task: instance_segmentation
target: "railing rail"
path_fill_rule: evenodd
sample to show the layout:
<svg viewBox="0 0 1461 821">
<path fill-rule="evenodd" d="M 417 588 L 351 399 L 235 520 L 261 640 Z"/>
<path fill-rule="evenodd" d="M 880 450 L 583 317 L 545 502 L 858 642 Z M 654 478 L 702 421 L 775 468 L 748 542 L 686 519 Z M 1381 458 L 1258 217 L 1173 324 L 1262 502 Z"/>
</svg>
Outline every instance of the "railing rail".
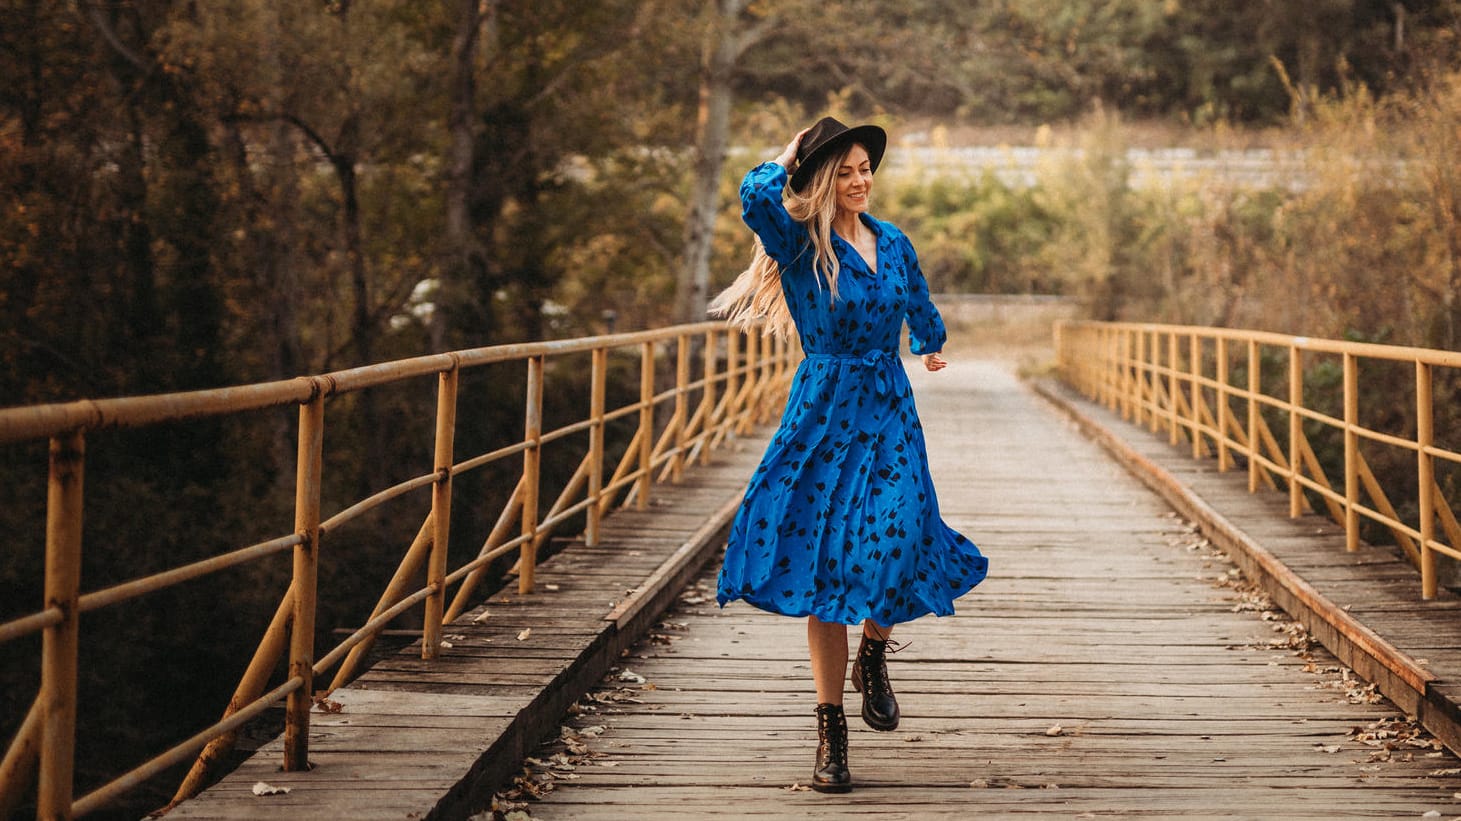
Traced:
<svg viewBox="0 0 1461 821">
<path fill-rule="evenodd" d="M 1446 368 L 1447 385 L 1459 384 L 1461 353 L 1219 328 L 1132 323 L 1062 322 L 1056 325 L 1057 366 L 1066 382 L 1135 423 L 1168 433 L 1171 444 L 1190 443 L 1194 459 L 1214 454 L 1220 471 L 1232 470 L 1240 456 L 1246 463 L 1251 493 L 1263 485 L 1288 493 L 1291 517 L 1303 515 L 1315 497 L 1345 530 L 1348 550 L 1358 549 L 1364 520 L 1379 524 L 1420 570 L 1422 598 L 1431 599 L 1439 592 L 1438 555 L 1461 560 L 1461 529 L 1436 474 L 1437 461 L 1461 465 L 1461 453 L 1438 444 L 1439 433 L 1456 442 L 1461 430 L 1436 431 L 1436 370 Z M 1405 451 L 1414 462 L 1414 489 L 1406 481 L 1381 486 L 1365 453 L 1381 447 Z M 1372 427 L 1361 419 L 1361 399 L 1368 387 L 1374 394 L 1396 399 L 1394 362 L 1414 370 L 1399 395 L 1410 398 L 1398 420 L 1394 406 Z M 1338 408 L 1325 410 L 1307 388 L 1318 363 L 1339 375 Z M 1310 439 L 1327 434 L 1342 441 L 1342 469 L 1326 469 Z M 1284 443 L 1275 435 L 1269 419 L 1282 420 Z M 1283 375 L 1281 387 L 1271 373 L 1265 380 L 1264 364 Z M 1362 365 L 1375 373 L 1362 385 Z"/>
<path fill-rule="evenodd" d="M 796 351 L 787 344 L 708 322 L 650 331 L 547 342 L 503 345 L 414 358 L 277 382 L 167 395 L 83 401 L 0 410 L 0 444 L 50 440 L 44 609 L 0 624 L 0 643 L 42 632 L 41 682 L 35 701 L 0 764 L 0 815 L 10 816 L 30 783 L 37 784 L 37 817 L 67 818 L 93 811 L 167 768 L 197 756 L 173 803 L 199 791 L 213 765 L 228 754 L 243 723 L 283 700 L 286 704 L 284 769 L 308 768 L 309 712 L 316 698 L 351 679 L 374 641 L 395 617 L 423 603 L 422 656 L 433 659 L 440 650 L 443 626 L 461 614 L 492 561 L 516 550 L 519 591 L 532 591 L 537 549 L 560 525 L 583 515 L 587 543 L 597 544 L 600 519 L 617 503 L 646 508 L 655 478 L 679 480 L 686 465 L 772 415 L 784 397 Z M 97 591 L 81 592 L 83 478 L 86 440 L 112 430 L 286 406 L 299 406 L 294 532 Z M 220 721 L 86 795 L 76 798 L 73 785 L 80 613 L 157 592 L 182 582 L 286 551 L 294 552 L 292 579 Z M 327 402 L 344 394 L 436 376 L 436 415 L 432 472 L 381 490 L 325 518 L 320 508 Z M 318 558 L 332 531 L 375 507 L 430 487 L 431 508 L 367 622 L 317 660 L 314 643 Z M 455 453 L 456 410 L 462 370 L 517 361 L 527 369 L 523 439 L 465 459 Z M 447 572 L 453 478 L 518 455 L 522 464 L 516 485 L 474 560 Z M 548 359 L 586 354 L 590 361 L 590 401 L 584 418 L 551 430 L 542 430 Z M 579 467 L 546 513 L 540 516 L 541 456 L 544 445 L 587 434 Z M 611 410 L 605 407 L 610 355 L 630 351 L 640 364 L 639 400 Z M 612 472 L 607 471 L 606 424 L 636 417 L 639 425 Z M 656 392 L 656 372 L 673 355 L 674 385 Z M 281 657 L 288 659 L 287 679 L 266 694 L 269 677 Z M 339 664 L 331 686 L 317 693 L 315 678 Z M 426 587 L 409 589 L 424 567 Z M 656 410 L 671 409 L 658 431 Z M 692 351 L 702 350 L 697 375 Z M 449 605 L 446 592 L 461 583 Z"/>
</svg>

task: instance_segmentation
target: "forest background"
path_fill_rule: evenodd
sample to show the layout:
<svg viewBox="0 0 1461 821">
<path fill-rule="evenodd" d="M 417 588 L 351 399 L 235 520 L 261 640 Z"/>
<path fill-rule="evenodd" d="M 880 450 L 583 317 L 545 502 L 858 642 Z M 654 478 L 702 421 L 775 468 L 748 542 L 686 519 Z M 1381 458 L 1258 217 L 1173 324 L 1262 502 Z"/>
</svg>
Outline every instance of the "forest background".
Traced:
<svg viewBox="0 0 1461 821">
<path fill-rule="evenodd" d="M 886 125 L 893 140 L 874 208 L 913 236 L 935 292 L 1062 294 L 1078 298 L 1089 316 L 1215 324 L 1455 349 L 1461 293 L 1461 1 L 1324 0 L 1229 3 L 1216 0 L 868 0 L 859 3 L 800 0 L 512 0 L 268 2 L 264 0 L 0 0 L 0 406 L 235 385 L 479 345 L 653 327 L 702 317 L 706 295 L 732 278 L 750 254 L 733 198 L 739 175 L 821 114 Z M 290 522 L 294 430 L 283 414 L 263 424 L 199 423 L 116 434 L 88 445 L 85 586 L 90 589 L 239 546 Z M 85 622 L 79 784 L 82 790 L 216 718 L 288 579 L 285 566 L 234 572 Z M 327 492 L 344 501 L 420 470 L 423 395 L 364 400 L 331 434 L 329 474 L 354 477 Z M 27 445 L 0 456 L 0 619 L 40 604 L 45 447 Z M 374 521 L 341 536 L 322 573 L 331 586 L 320 629 L 359 623 L 410 537 L 397 521 Z M 1258 156 L 1269 170 L 1261 182 L 1197 175 L 1140 185 L 1136 148 L 1181 148 L 1193 157 Z M 1030 179 L 945 172 L 896 157 L 978 145 L 1040 148 Z M 19 641 L 0 649 L 0 739 L 11 736 L 35 689 L 35 646 Z M 497 442 L 516 431 L 518 401 L 480 409 L 458 441 Z M 453 515 L 476 524 L 490 515 L 486 491 Z M 163 804 L 172 784 L 141 792 L 137 806 Z"/>
</svg>

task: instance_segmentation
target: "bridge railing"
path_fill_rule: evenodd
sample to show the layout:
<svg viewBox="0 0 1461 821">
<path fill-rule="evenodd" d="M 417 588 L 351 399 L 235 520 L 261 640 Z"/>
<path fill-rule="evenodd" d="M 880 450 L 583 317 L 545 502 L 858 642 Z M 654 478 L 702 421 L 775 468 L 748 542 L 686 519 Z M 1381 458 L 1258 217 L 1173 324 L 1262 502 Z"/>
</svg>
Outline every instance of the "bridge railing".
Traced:
<svg viewBox="0 0 1461 821">
<path fill-rule="evenodd" d="M 1303 515 L 1315 497 L 1345 530 L 1348 550 L 1358 549 L 1363 521 L 1379 524 L 1420 570 L 1422 597 L 1434 598 L 1439 588 L 1438 555 L 1461 560 L 1461 529 L 1438 476 L 1461 462 L 1455 447 L 1461 432 L 1452 411 L 1461 381 L 1461 353 L 1218 328 L 1129 323 L 1065 322 L 1055 326 L 1059 371 L 1069 384 L 1135 423 L 1168 433 L 1172 444 L 1190 443 L 1194 459 L 1213 455 L 1224 472 L 1245 461 L 1250 493 L 1262 485 L 1287 492 L 1291 517 Z M 1413 461 L 1403 477 L 1382 485 L 1370 463 L 1382 456 L 1392 465 Z M 1445 389 L 1443 402 L 1435 399 L 1438 384 Z"/>
<path fill-rule="evenodd" d="M 444 625 L 461 614 L 492 561 L 516 550 L 519 591 L 532 591 L 537 548 L 562 524 L 582 519 L 586 543 L 597 544 L 600 520 L 616 503 L 646 508 L 654 480 L 679 479 L 686 465 L 707 457 L 716 446 L 779 412 L 797 352 L 785 343 L 710 322 L 636 333 L 489 347 L 397 361 L 283 381 L 169 395 L 84 401 L 0 410 L 0 444 L 49 439 L 50 460 L 45 542 L 44 609 L 0 625 L 0 644 L 42 632 L 41 679 L 37 696 L 0 765 L 0 814 L 9 817 L 31 783 L 36 783 L 38 817 L 61 818 L 86 814 L 172 766 L 197 756 L 173 803 L 199 791 L 212 765 L 229 753 L 240 726 L 282 701 L 286 703 L 284 769 L 307 769 L 309 717 L 318 678 L 339 665 L 328 691 L 350 680 L 371 644 L 394 618 L 423 605 L 422 656 L 438 655 Z M 287 405 L 298 405 L 298 456 L 293 530 L 266 541 L 99 590 L 80 591 L 85 442 L 112 429 L 228 415 Z M 284 551 L 293 552 L 292 580 L 220 721 L 78 799 L 73 792 L 80 615 Z M 329 401 L 347 393 L 434 378 L 437 402 L 432 471 L 379 491 L 326 517 L 320 507 L 325 433 Z M 319 553 L 343 524 L 411 491 L 430 492 L 431 509 L 367 622 L 320 657 L 314 644 Z M 454 449 L 460 376 L 465 370 L 514 361 L 527 371 L 522 438 L 485 453 L 462 455 Z M 512 457 L 522 464 L 515 488 L 475 558 L 448 572 L 453 478 Z M 544 431 L 544 402 L 553 402 L 549 360 L 586 355 L 590 361 L 590 398 L 578 421 Z M 582 444 L 580 465 L 546 512 L 540 510 L 542 446 L 571 437 Z M 639 398 L 619 408 L 605 407 L 610 356 L 638 360 Z M 617 419 L 638 420 L 634 435 L 617 459 L 606 445 L 606 426 Z M 281 656 L 287 658 L 287 681 L 264 692 Z M 673 385 L 656 386 L 656 370 L 669 370 L 673 360 Z M 425 587 L 409 589 L 425 567 Z"/>
</svg>

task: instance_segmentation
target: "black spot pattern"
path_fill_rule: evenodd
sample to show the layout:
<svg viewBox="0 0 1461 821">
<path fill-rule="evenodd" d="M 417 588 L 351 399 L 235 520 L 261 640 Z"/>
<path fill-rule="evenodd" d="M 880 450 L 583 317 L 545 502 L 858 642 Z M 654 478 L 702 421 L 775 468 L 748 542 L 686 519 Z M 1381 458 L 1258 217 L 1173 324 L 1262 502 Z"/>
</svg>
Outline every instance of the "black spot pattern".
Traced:
<svg viewBox="0 0 1461 821">
<path fill-rule="evenodd" d="M 837 304 L 812 270 L 805 228 L 791 219 L 780 202 L 787 175 L 782 166 L 770 162 L 750 171 L 741 187 L 744 219 L 782 269 L 783 289 L 806 356 L 796 372 L 781 423 L 751 481 L 732 528 L 718 584 L 719 603 L 740 599 L 767 611 L 853 625 L 869 617 L 888 626 L 928 614 L 951 615 L 954 601 L 986 577 L 987 561 L 975 545 L 942 521 L 927 464 L 926 447 L 908 379 L 897 352 L 905 321 L 913 354 L 940 351 L 947 337 L 910 242 L 895 226 L 864 215 L 863 222 L 878 236 L 875 271 L 840 237 L 833 244 L 841 266 Z"/>
</svg>

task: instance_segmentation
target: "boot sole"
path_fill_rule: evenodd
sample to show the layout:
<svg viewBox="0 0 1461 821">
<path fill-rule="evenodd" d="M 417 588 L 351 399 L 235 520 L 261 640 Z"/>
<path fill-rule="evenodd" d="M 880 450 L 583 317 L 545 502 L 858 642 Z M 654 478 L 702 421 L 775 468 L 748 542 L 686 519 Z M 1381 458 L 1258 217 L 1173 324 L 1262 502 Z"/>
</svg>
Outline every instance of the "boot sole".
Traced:
<svg viewBox="0 0 1461 821">
<path fill-rule="evenodd" d="M 825 793 L 838 794 L 852 792 L 852 784 L 819 784 L 814 782 L 810 785 L 812 790 L 821 793 Z"/>
<path fill-rule="evenodd" d="M 862 717 L 866 725 L 873 730 L 881 732 L 890 732 L 896 730 L 900 723 L 900 719 L 895 719 L 890 723 L 878 723 L 867 711 L 863 711 Z"/>
</svg>

